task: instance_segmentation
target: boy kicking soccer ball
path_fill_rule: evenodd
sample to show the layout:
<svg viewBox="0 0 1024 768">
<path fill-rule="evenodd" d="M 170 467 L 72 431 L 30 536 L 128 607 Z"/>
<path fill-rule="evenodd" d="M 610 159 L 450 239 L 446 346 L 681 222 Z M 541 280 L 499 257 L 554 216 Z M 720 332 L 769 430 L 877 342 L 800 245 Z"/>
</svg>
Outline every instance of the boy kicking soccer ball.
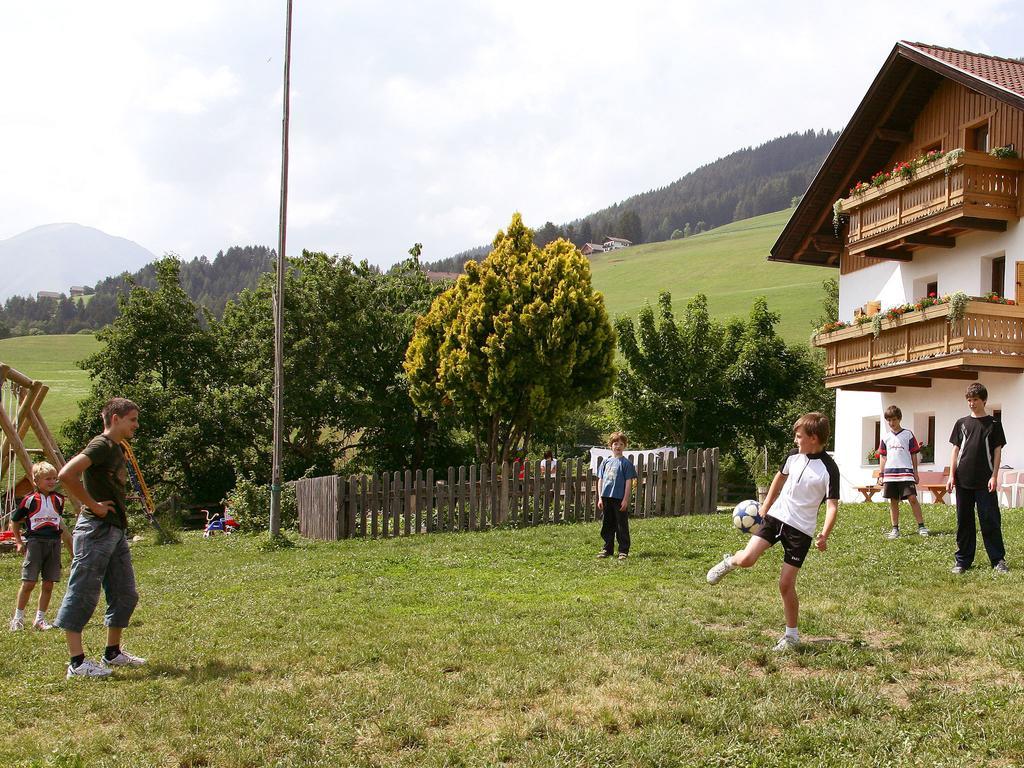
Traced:
<svg viewBox="0 0 1024 768">
<path fill-rule="evenodd" d="M 799 643 L 798 623 L 799 603 L 796 591 L 796 581 L 815 534 L 818 512 L 823 500 L 827 500 L 824 525 L 815 542 L 818 549 L 824 552 L 838 512 L 839 472 L 834 460 L 823 450 L 829 438 L 829 420 L 821 413 L 807 413 L 794 424 L 794 441 L 797 447 L 788 457 L 773 480 L 761 511 L 765 521 L 761 531 L 752 535 L 746 547 L 732 555 L 728 554 L 706 574 L 708 583 L 715 584 L 737 567 L 748 568 L 753 566 L 764 552 L 778 541 L 782 542 L 784 554 L 779 584 L 786 622 L 785 634 L 775 647 L 775 651 L 785 651 Z"/>
</svg>

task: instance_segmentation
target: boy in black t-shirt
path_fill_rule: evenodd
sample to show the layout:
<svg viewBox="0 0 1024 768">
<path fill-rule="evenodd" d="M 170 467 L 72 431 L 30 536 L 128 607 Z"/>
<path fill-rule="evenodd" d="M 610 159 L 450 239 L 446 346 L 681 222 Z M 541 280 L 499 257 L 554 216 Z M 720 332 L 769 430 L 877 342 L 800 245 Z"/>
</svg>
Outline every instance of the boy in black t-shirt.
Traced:
<svg viewBox="0 0 1024 768">
<path fill-rule="evenodd" d="M 950 436 L 950 442 L 953 446 L 946 489 L 956 491 L 957 523 L 957 549 L 952 573 L 961 574 L 972 565 L 976 550 L 975 504 L 984 545 L 992 566 L 996 572 L 1007 573 L 997 492 L 1002 448 L 1006 443 L 1002 425 L 985 412 L 988 390 L 978 382 L 967 387 L 966 398 L 971 414 L 956 421 Z"/>
<path fill-rule="evenodd" d="M 70 658 L 67 678 L 108 676 L 114 666 L 141 666 L 146 660 L 121 649 L 122 630 L 126 628 L 138 602 L 138 595 L 131 555 L 126 536 L 126 494 L 127 468 L 121 442 L 133 437 L 139 425 L 139 410 L 136 404 L 124 398 L 113 398 L 105 404 L 102 414 L 104 430 L 62 468 L 60 478 L 66 488 L 83 506 L 73 533 L 74 555 L 66 592 L 54 624 L 64 630 Z M 85 659 L 82 632 L 97 606 L 102 588 L 107 600 L 105 619 L 107 630 L 107 644 L 101 663 Z"/>
</svg>

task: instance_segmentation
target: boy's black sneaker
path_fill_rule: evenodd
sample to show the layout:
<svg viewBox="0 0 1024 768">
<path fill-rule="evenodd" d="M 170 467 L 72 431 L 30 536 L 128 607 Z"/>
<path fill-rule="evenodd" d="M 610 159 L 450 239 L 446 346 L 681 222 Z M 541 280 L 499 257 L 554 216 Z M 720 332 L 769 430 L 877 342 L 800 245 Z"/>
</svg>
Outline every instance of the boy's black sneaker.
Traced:
<svg viewBox="0 0 1024 768">
<path fill-rule="evenodd" d="M 958 565 L 954 565 L 951 570 L 951 573 L 955 575 L 962 575 L 966 569 L 962 566 Z"/>
<path fill-rule="evenodd" d="M 993 571 L 1003 574 L 1009 573 L 1009 569 L 1005 561 L 1006 560 L 1001 560 L 993 567 Z"/>
</svg>

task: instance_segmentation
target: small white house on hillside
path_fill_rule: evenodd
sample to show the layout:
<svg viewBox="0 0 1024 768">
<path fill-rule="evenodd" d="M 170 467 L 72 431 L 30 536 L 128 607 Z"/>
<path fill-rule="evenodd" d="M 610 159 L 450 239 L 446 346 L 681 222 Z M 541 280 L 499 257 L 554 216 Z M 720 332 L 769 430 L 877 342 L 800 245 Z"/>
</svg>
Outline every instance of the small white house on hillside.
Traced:
<svg viewBox="0 0 1024 768">
<path fill-rule="evenodd" d="M 632 241 L 622 238 L 607 236 L 603 246 L 604 250 L 614 250 L 628 247 L 632 245 Z"/>
</svg>

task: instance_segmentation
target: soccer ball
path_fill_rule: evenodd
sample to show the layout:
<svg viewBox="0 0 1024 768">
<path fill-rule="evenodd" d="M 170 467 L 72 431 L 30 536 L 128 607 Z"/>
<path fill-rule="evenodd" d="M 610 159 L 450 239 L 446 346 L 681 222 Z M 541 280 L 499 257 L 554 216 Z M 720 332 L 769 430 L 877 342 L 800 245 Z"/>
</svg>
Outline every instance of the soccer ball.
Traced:
<svg viewBox="0 0 1024 768">
<path fill-rule="evenodd" d="M 759 532 L 763 526 L 764 520 L 760 513 L 760 506 L 758 502 L 754 500 L 746 500 L 739 503 L 735 508 L 733 514 L 733 525 L 739 530 L 748 534 L 755 534 Z"/>
</svg>

